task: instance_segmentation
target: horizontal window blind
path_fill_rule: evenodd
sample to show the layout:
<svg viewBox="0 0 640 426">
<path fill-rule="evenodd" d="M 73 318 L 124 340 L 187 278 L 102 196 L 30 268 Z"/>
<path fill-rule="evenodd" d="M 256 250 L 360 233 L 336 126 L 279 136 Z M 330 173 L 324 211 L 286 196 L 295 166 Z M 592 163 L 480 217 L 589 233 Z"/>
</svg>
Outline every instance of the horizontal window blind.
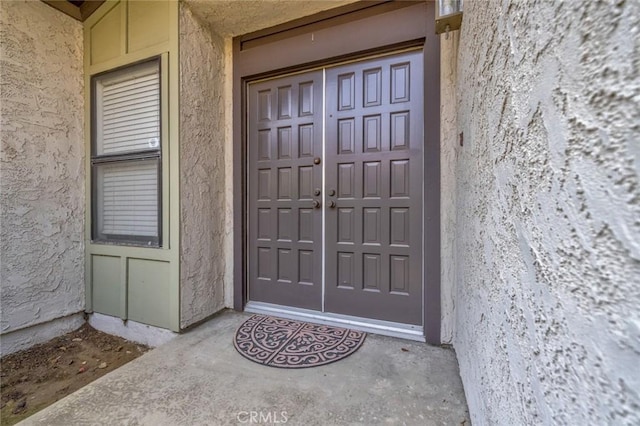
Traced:
<svg viewBox="0 0 640 426">
<path fill-rule="evenodd" d="M 160 148 L 160 74 L 157 62 L 151 62 L 133 68 L 124 73 L 117 73 L 98 79 L 96 89 L 96 116 L 97 155 L 108 155 Z"/>
<path fill-rule="evenodd" d="M 156 158 L 148 160 L 136 160 L 129 162 L 121 162 L 101 164 L 97 164 L 96 183 L 98 202 L 98 232 L 104 236 L 131 235 L 149 237 L 158 237 L 158 190 L 159 162 Z"/>
<path fill-rule="evenodd" d="M 161 139 L 161 91 L 160 60 L 155 59 L 106 73 L 93 78 L 92 105 L 93 146 L 92 153 L 92 239 L 97 242 L 120 243 L 158 247 L 162 246 Z"/>
</svg>

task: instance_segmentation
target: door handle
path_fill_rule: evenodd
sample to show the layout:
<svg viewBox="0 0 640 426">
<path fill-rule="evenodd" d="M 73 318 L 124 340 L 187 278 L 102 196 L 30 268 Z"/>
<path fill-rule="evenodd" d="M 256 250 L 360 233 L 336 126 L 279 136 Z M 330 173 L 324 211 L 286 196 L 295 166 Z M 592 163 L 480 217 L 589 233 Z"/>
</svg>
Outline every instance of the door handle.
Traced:
<svg viewBox="0 0 640 426">
<path fill-rule="evenodd" d="M 329 207 L 331 208 L 335 208 L 336 206 L 336 202 L 332 200 L 329 203 Z"/>
<path fill-rule="evenodd" d="M 315 157 L 313 161 L 314 164 L 317 165 L 321 164 L 321 158 L 319 157 Z"/>
<path fill-rule="evenodd" d="M 316 208 L 316 209 L 321 207 L 321 205 L 320 201 L 316 200 L 313 200 L 312 203 L 313 207 Z"/>
</svg>

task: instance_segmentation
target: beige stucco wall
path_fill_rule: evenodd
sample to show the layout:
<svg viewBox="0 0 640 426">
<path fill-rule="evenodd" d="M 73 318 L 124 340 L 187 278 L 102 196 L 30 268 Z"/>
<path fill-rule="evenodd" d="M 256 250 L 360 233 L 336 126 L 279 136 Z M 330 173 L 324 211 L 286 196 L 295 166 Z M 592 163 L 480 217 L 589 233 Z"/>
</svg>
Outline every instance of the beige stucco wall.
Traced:
<svg viewBox="0 0 640 426">
<path fill-rule="evenodd" d="M 227 181 L 232 175 L 226 173 L 225 159 L 227 130 L 227 122 L 231 121 L 231 109 L 226 107 L 227 55 L 231 52 L 224 40 L 213 33 L 209 26 L 193 15 L 188 5 L 180 3 L 180 190 L 181 240 L 180 249 L 181 329 L 206 318 L 225 306 L 225 279 L 229 231 L 227 225 Z"/>
<path fill-rule="evenodd" d="M 296 19 L 355 2 L 356 0 L 241 0 L 184 0 L 198 17 L 209 24 L 214 32 L 223 37 L 234 37 L 278 25 Z"/>
<path fill-rule="evenodd" d="M 456 327 L 454 341 L 473 424 L 640 424 L 640 170 L 640 147 L 638 140 L 640 117 L 639 2 L 476 1 L 466 1 L 457 62 L 458 129 L 464 132 L 464 147 L 456 147 Z"/>
<path fill-rule="evenodd" d="M 440 40 L 441 50 L 441 85 L 440 156 L 441 178 L 440 186 L 441 194 L 441 335 L 441 343 L 452 343 L 455 321 L 455 296 L 456 274 L 455 264 L 456 248 L 456 160 L 458 140 L 457 122 L 456 91 L 457 60 L 459 36 L 459 31 L 449 33 L 448 37 L 443 35 Z"/>
<path fill-rule="evenodd" d="M 38 327 L 37 332 L 22 333 L 18 340 L 9 333 L 81 312 L 84 306 L 84 220 L 85 198 L 84 194 L 83 85 L 83 37 L 81 24 L 41 2 L 3 1 L 0 5 L 0 67 L 2 88 L 0 97 L 1 137 L 0 199 L 1 255 L 0 278 L 2 287 L 1 302 L 1 329 L 4 354 L 50 338 L 80 324 L 75 319 Z"/>
</svg>

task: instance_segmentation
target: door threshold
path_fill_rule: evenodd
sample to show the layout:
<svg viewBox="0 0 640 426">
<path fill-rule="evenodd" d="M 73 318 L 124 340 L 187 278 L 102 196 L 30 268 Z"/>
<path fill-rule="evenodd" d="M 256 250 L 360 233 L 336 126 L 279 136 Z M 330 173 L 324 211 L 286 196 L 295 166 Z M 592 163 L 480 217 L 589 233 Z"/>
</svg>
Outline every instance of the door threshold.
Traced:
<svg viewBox="0 0 640 426">
<path fill-rule="evenodd" d="M 323 312 L 299 308 L 284 306 L 261 302 L 249 301 L 244 308 L 245 312 L 267 315 L 271 315 L 294 320 L 299 320 L 339 327 L 349 328 L 370 333 L 394 337 L 421 342 L 425 342 L 424 330 L 422 326 L 412 325 L 372 319 L 363 318 L 339 314 Z"/>
</svg>

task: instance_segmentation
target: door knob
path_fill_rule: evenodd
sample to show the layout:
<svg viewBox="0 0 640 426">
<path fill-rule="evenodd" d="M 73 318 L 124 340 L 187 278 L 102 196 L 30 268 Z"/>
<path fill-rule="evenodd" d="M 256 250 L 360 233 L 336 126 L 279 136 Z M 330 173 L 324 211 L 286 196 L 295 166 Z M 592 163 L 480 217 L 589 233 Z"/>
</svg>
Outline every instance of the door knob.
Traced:
<svg viewBox="0 0 640 426">
<path fill-rule="evenodd" d="M 315 165 L 317 165 L 321 164 L 321 158 L 319 157 L 315 157 L 313 161 Z"/>
<path fill-rule="evenodd" d="M 329 203 L 329 207 L 331 208 L 335 208 L 336 206 L 336 202 L 332 200 Z"/>
<path fill-rule="evenodd" d="M 312 203 L 313 207 L 316 208 L 320 208 L 321 204 L 320 201 L 316 200 L 313 200 Z"/>
</svg>

